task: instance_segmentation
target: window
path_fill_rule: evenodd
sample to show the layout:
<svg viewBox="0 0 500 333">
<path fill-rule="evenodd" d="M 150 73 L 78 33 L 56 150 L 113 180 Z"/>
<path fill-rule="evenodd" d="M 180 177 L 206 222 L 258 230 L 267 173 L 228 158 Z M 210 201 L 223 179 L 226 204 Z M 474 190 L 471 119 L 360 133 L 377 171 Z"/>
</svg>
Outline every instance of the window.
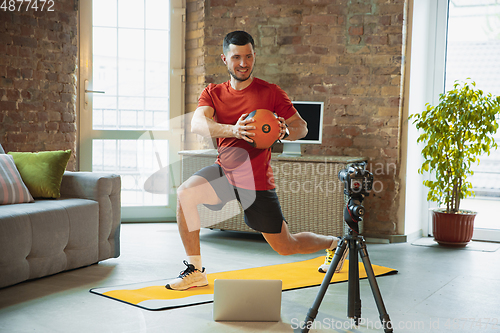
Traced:
<svg viewBox="0 0 500 333">
<path fill-rule="evenodd" d="M 449 0 L 447 44 L 445 79 L 445 90 L 450 90 L 456 80 L 465 80 L 469 78 L 476 82 L 477 87 L 496 96 L 500 96 L 500 0 Z M 494 204 L 492 200 L 500 200 L 500 150 L 494 150 L 491 154 L 482 156 L 480 164 L 474 168 L 474 174 L 470 179 L 473 185 L 476 197 L 465 201 L 462 206 L 473 210 L 486 212 L 478 215 L 476 221 L 476 227 L 494 229 L 498 228 L 486 213 Z M 495 135 L 495 139 L 500 143 L 500 132 Z"/>
<path fill-rule="evenodd" d="M 184 104 L 182 75 L 183 71 L 184 26 L 182 0 L 82 0 L 80 4 L 80 79 L 81 86 L 80 97 L 80 169 L 97 172 L 111 172 L 120 174 L 122 182 L 121 202 L 123 219 L 132 221 L 169 220 L 175 218 L 176 193 L 175 188 L 180 181 L 180 169 L 176 163 L 177 153 L 181 148 L 181 129 L 176 127 L 179 122 L 172 120 L 181 116 Z"/>
</svg>

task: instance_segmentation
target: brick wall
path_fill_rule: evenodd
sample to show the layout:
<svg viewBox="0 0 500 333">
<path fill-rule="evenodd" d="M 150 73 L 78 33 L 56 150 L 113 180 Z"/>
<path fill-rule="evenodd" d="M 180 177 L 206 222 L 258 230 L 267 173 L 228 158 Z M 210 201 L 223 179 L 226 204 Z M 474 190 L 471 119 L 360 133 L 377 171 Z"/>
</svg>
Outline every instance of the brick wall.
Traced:
<svg viewBox="0 0 500 333">
<path fill-rule="evenodd" d="M 399 189 L 399 143 L 404 21 L 406 0 L 188 0 L 187 23 L 187 96 L 186 112 L 194 111 L 199 93 L 209 83 L 219 83 L 228 80 L 228 74 L 220 58 L 222 39 L 227 32 L 238 29 L 248 31 L 255 38 L 257 57 L 255 76 L 281 86 L 293 100 L 306 100 L 321 101 L 325 102 L 325 115 L 323 145 L 306 145 L 303 154 L 355 156 L 366 156 L 370 162 L 370 169 L 375 177 L 375 193 L 366 200 L 365 233 L 384 234 L 395 234 L 399 222 L 397 216 Z M 189 137 L 187 147 L 195 147 L 195 137 Z"/>
<path fill-rule="evenodd" d="M 396 215 L 399 192 L 399 152 L 400 106 L 405 0 L 187 0 L 186 39 L 186 112 L 194 111 L 200 91 L 210 82 L 219 83 L 229 78 L 220 58 L 222 38 L 228 32 L 238 28 L 250 32 L 255 38 L 257 55 L 256 76 L 279 85 L 295 100 L 325 101 L 324 144 L 305 146 L 304 154 L 329 155 L 365 156 L 370 160 L 370 168 L 375 176 L 377 193 L 366 200 L 367 216 L 365 220 L 365 233 L 395 234 L 397 224 L 401 224 Z M 58 0 L 54 12 L 0 12 L 0 141 L 7 151 L 35 151 L 61 149 L 72 149 L 75 153 L 76 141 L 76 113 L 77 13 L 74 9 L 74 0 Z M 194 136 L 188 136 L 186 149 L 201 146 Z M 75 169 L 74 155 L 67 169 Z"/>
<path fill-rule="evenodd" d="M 32 9 L 26 11 L 25 4 L 20 11 L 0 11 L 0 140 L 6 151 L 19 151 L 72 150 L 73 155 L 68 165 L 68 170 L 75 170 L 76 129 L 76 79 L 77 49 L 77 12 L 74 8 L 75 0 L 59 0 L 54 2 L 54 11 L 36 11 Z"/>
</svg>

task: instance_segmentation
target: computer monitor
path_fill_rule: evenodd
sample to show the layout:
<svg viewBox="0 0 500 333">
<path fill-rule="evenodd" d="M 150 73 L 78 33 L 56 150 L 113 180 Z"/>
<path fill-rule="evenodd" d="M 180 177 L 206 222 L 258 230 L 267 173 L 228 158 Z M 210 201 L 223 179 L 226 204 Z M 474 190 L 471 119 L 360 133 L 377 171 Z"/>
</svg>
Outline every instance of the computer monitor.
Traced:
<svg viewBox="0 0 500 333">
<path fill-rule="evenodd" d="M 323 119 L 324 107 L 324 102 L 302 101 L 292 101 L 293 105 L 300 115 L 307 123 L 308 133 L 304 138 L 294 141 L 282 140 L 283 144 L 283 153 L 279 156 L 301 156 L 301 144 L 322 144 Z"/>
</svg>

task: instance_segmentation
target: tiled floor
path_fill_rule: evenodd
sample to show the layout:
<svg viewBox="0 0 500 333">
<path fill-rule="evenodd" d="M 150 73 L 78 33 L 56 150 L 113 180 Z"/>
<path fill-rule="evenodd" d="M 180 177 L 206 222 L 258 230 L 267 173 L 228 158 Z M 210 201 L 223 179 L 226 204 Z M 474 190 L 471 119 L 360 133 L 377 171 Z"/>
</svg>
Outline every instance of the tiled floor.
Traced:
<svg viewBox="0 0 500 333">
<path fill-rule="evenodd" d="M 89 293 L 89 288 L 155 280 L 176 276 L 183 267 L 184 254 L 175 224 L 123 224 L 122 229 L 122 255 L 116 259 L 107 260 L 96 265 L 0 289 L 0 332 L 223 332 L 299 332 L 298 325 L 303 321 L 317 294 L 318 287 L 283 292 L 281 321 L 276 323 L 225 323 L 212 321 L 212 303 L 164 311 L 149 311 Z M 368 250 L 372 263 L 397 269 L 399 274 L 377 278 L 384 302 L 396 332 L 500 332 L 500 251 L 483 252 L 480 247 L 462 250 L 428 246 L 424 242 L 418 246 L 407 243 L 397 244 L 368 244 Z M 259 235 L 204 230 L 201 237 L 204 266 L 211 272 L 223 271 L 290 262 L 312 258 L 324 254 L 297 255 L 285 257 L 276 254 Z M 360 282 L 361 290 L 363 324 L 355 328 L 346 316 L 347 302 L 347 283 L 330 285 L 319 310 L 312 332 L 381 332 L 376 306 L 367 279 Z"/>
</svg>

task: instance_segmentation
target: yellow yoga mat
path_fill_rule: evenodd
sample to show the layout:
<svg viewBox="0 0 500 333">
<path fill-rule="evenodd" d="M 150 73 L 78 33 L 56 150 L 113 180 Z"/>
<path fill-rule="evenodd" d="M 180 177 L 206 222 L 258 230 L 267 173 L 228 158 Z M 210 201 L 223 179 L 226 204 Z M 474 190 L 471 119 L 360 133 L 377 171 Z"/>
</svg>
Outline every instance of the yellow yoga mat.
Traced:
<svg viewBox="0 0 500 333">
<path fill-rule="evenodd" d="M 151 310 L 159 310 L 212 302 L 214 292 L 213 285 L 214 279 L 273 279 L 282 280 L 283 290 L 289 290 L 320 285 L 326 274 L 318 272 L 318 267 L 323 263 L 325 256 L 298 262 L 275 265 L 217 273 L 207 274 L 209 285 L 205 287 L 198 287 L 183 291 L 175 291 L 169 290 L 164 287 L 170 279 L 125 285 L 113 287 L 95 288 L 90 290 L 90 292 L 146 309 Z M 346 260 L 341 271 L 333 275 L 331 283 L 343 282 L 348 280 L 348 260 Z M 380 266 L 372 265 L 375 275 L 379 276 L 398 272 L 394 269 Z M 366 273 L 362 262 L 359 262 L 359 278 L 366 278 Z"/>
</svg>

